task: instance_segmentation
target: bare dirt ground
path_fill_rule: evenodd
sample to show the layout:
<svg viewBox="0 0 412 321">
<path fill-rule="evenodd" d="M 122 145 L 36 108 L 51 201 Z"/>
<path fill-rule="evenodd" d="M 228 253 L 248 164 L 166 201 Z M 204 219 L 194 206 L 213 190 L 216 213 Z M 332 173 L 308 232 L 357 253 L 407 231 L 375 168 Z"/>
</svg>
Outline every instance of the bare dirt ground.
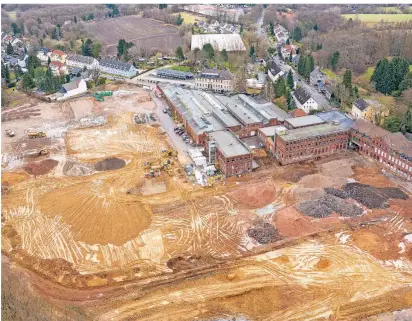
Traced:
<svg viewBox="0 0 412 321">
<path fill-rule="evenodd" d="M 177 27 L 163 22 L 148 18 L 143 18 L 136 16 L 126 16 L 112 19 L 106 19 L 101 21 L 88 23 L 86 26 L 87 31 L 105 44 L 108 48 L 108 52 L 116 54 L 117 39 L 124 39 L 129 42 L 133 42 L 135 46 L 156 52 L 156 51 L 173 54 L 178 46 L 183 44 L 183 37 L 179 35 Z"/>
<path fill-rule="evenodd" d="M 377 314 L 410 307 L 412 303 L 412 222 L 412 198 L 388 198 L 382 207 L 370 208 L 364 205 L 371 192 L 365 188 L 355 197 L 345 196 L 339 203 L 359 207 L 361 215 L 343 217 L 334 206 L 331 215 L 308 215 L 298 209 L 301 202 L 323 198 L 332 190 L 340 196 L 349 182 L 357 182 L 375 187 L 394 187 L 391 196 L 404 195 L 371 161 L 350 152 L 335 155 L 316 162 L 280 167 L 268 159 L 260 159 L 260 170 L 240 178 L 234 177 L 207 189 L 189 184 L 176 161 L 173 167 L 174 176 L 162 175 L 155 178 L 144 178 L 144 162 L 165 161 L 160 150 L 170 147 L 168 138 L 158 124 L 134 124 L 133 114 L 155 111 L 156 107 L 149 93 L 132 86 L 108 85 L 115 94 L 103 102 L 82 98 L 65 103 L 40 105 L 40 118 L 16 119 L 5 122 L 19 135 L 2 139 L 2 252 L 9 262 L 17 263 L 8 273 L 23 271 L 33 285 L 34 292 L 48 298 L 65 311 L 73 305 L 90 319 L 109 320 L 163 320 L 166 315 L 168 320 L 208 320 L 219 317 L 232 318 L 241 314 L 251 320 L 356 320 Z M 51 154 L 36 159 L 24 158 L 24 151 L 47 147 Z M 48 136 L 42 139 L 29 139 L 24 136 L 27 126 L 44 130 Z"/>
</svg>

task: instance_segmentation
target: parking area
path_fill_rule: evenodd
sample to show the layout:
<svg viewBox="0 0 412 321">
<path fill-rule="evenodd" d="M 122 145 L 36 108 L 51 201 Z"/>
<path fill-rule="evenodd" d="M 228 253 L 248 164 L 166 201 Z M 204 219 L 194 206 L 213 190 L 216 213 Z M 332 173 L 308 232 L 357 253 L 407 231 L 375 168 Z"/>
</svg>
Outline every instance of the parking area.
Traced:
<svg viewBox="0 0 412 321">
<path fill-rule="evenodd" d="M 185 143 L 181 136 L 174 132 L 174 128 L 178 126 L 169 115 L 169 114 L 162 112 L 169 107 L 160 99 L 153 95 L 153 98 L 156 104 L 156 113 L 159 120 L 162 126 L 168 135 L 170 139 L 173 148 L 175 148 L 178 152 L 178 156 L 180 163 L 184 166 L 190 163 L 191 160 L 188 154 L 188 150 L 191 146 Z"/>
</svg>

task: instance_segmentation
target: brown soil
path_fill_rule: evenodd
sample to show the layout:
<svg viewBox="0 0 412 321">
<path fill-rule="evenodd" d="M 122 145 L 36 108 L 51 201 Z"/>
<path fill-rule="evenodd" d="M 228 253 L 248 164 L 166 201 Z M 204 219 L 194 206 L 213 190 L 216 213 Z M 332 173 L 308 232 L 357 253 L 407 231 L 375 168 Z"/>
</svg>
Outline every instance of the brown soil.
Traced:
<svg viewBox="0 0 412 321">
<path fill-rule="evenodd" d="M 388 179 L 383 175 L 381 173 L 379 168 L 377 167 L 370 166 L 370 167 L 355 166 L 353 167 L 354 175 L 354 179 L 358 181 L 360 183 L 365 184 L 372 185 L 376 187 L 391 187 L 396 186 L 395 184 Z"/>
<path fill-rule="evenodd" d="M 285 237 L 295 237 L 313 233 L 314 233 L 320 230 L 316 227 L 311 223 L 310 219 L 304 216 L 296 210 L 292 205 L 277 212 L 275 216 L 275 225 L 280 234 Z"/>
<path fill-rule="evenodd" d="M 331 261 L 329 259 L 321 257 L 317 263 L 316 263 L 315 267 L 319 269 L 323 270 L 327 268 L 331 265 Z"/>
<path fill-rule="evenodd" d="M 45 159 L 47 160 L 42 160 L 44 161 L 30 163 L 25 166 L 24 169 L 27 172 L 31 175 L 39 176 L 40 175 L 44 175 L 48 173 L 54 169 L 57 165 L 58 161 L 51 159 Z"/>
<path fill-rule="evenodd" d="M 291 165 L 291 167 L 284 171 L 278 178 L 278 179 L 292 182 L 296 183 L 300 180 L 305 176 L 317 173 L 318 172 L 315 168 L 307 166 L 305 167 L 293 165 Z"/>
<path fill-rule="evenodd" d="M 25 172 L 2 172 L 1 175 L 1 183 L 2 185 L 7 183 L 8 186 L 12 186 L 16 184 L 20 183 L 29 179 L 31 177 Z"/>
<path fill-rule="evenodd" d="M 253 185 L 243 186 L 236 189 L 235 191 L 228 193 L 228 196 L 234 199 L 234 200 L 247 207 L 256 208 L 262 207 L 271 203 L 275 201 L 276 197 L 276 188 L 272 184 L 264 182 L 266 183 L 258 183 Z"/>
</svg>

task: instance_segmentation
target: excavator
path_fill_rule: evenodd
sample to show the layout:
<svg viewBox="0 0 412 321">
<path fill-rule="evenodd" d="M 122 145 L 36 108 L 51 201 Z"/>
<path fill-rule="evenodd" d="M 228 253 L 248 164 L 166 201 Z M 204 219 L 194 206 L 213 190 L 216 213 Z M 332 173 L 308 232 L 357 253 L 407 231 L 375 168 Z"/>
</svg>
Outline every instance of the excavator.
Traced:
<svg viewBox="0 0 412 321">
<path fill-rule="evenodd" d="M 177 150 L 173 149 L 162 149 L 162 156 L 165 157 L 173 157 L 177 158 L 178 154 Z"/>
</svg>

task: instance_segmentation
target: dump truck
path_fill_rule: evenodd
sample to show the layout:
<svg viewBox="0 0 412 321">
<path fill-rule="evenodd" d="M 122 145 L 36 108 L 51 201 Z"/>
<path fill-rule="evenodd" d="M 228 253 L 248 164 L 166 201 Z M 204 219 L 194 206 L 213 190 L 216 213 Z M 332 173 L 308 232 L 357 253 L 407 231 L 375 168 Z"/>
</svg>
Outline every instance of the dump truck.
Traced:
<svg viewBox="0 0 412 321">
<path fill-rule="evenodd" d="M 15 135 L 15 134 L 12 130 L 8 129 L 6 129 L 5 132 L 8 137 L 14 137 Z"/>
<path fill-rule="evenodd" d="M 47 136 L 45 132 L 41 131 L 30 131 L 32 132 L 28 132 L 28 137 L 31 138 L 40 138 L 45 137 Z"/>
</svg>

